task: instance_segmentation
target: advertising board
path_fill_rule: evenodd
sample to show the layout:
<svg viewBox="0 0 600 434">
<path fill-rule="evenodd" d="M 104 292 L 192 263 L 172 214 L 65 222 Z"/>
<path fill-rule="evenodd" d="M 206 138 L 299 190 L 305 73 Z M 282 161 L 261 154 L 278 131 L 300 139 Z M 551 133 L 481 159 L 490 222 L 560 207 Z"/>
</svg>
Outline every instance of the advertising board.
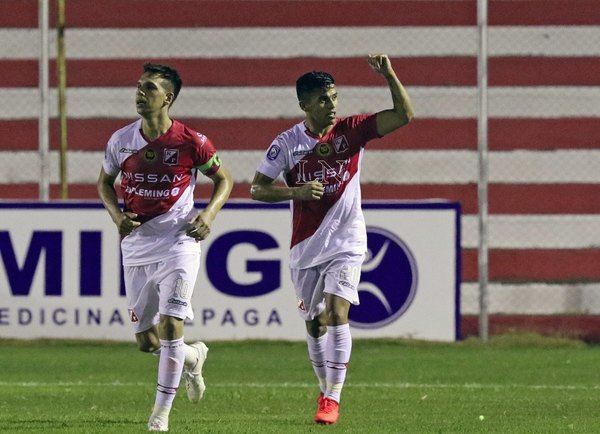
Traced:
<svg viewBox="0 0 600 434">
<path fill-rule="evenodd" d="M 106 211 L 98 203 L 0 203 L 0 338 L 48 338 L 132 340 L 120 262 L 119 236 Z M 460 209 L 457 203 L 437 201 L 422 202 L 368 202 L 363 205 L 368 232 L 368 254 L 363 266 L 359 293 L 361 304 L 351 308 L 350 315 L 353 336 L 360 338 L 409 338 L 444 341 L 459 339 L 460 257 Z M 288 268 L 290 212 L 287 204 L 268 205 L 251 202 L 232 202 L 225 206 L 216 220 L 209 238 L 203 242 L 201 267 L 192 299 L 195 319 L 186 323 L 185 339 L 225 340 L 260 339 L 304 340 L 304 323 L 299 317 Z"/>
</svg>

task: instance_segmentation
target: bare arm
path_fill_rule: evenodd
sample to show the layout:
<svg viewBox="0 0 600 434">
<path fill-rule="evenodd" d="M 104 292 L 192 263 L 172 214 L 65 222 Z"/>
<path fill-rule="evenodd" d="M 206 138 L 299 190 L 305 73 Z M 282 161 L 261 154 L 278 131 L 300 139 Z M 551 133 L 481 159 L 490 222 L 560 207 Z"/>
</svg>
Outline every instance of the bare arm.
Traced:
<svg viewBox="0 0 600 434">
<path fill-rule="evenodd" d="M 116 176 L 109 175 L 101 168 L 97 183 L 97 188 L 98 194 L 105 208 L 108 212 L 111 218 L 117 227 L 120 234 L 127 235 L 130 233 L 141 224 L 140 222 L 135 220 L 137 218 L 137 214 L 129 212 L 122 212 L 118 202 L 118 197 L 114 185 L 116 178 Z"/>
<path fill-rule="evenodd" d="M 387 82 L 391 93 L 393 104 L 393 109 L 386 110 L 382 111 L 377 114 L 377 129 L 379 134 L 383 136 L 405 125 L 411 121 L 413 117 L 413 107 L 409 96 L 405 89 L 397 77 L 395 72 L 387 55 L 383 54 L 378 54 L 369 56 L 368 61 L 369 65 L 378 73 L 383 75 Z"/>
<path fill-rule="evenodd" d="M 275 180 L 259 172 L 256 172 L 251 188 L 251 195 L 252 199 L 265 202 L 277 202 L 289 200 L 319 200 L 323 195 L 324 190 L 322 184 L 318 181 L 313 181 L 298 187 L 292 187 L 273 185 Z"/>
<path fill-rule="evenodd" d="M 209 235 L 212 224 L 217 214 L 228 199 L 234 184 L 233 179 L 229 171 L 223 165 L 217 172 L 209 177 L 213 183 L 213 191 L 210 201 L 204 209 L 190 221 L 186 230 L 186 234 L 198 240 L 203 240 Z"/>
</svg>

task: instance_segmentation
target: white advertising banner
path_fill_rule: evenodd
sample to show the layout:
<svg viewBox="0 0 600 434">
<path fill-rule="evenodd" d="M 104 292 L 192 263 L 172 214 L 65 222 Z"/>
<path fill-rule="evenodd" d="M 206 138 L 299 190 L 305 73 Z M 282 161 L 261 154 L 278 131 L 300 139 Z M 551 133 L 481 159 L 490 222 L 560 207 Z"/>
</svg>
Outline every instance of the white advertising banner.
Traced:
<svg viewBox="0 0 600 434">
<path fill-rule="evenodd" d="M 118 233 L 102 206 L 95 203 L 14 203 L 2 202 L 0 214 L 0 338 L 48 338 L 133 340 L 122 279 Z M 351 307 L 350 316 L 353 336 L 357 338 L 410 338 L 441 341 L 452 341 L 460 338 L 460 208 L 457 203 L 440 201 L 419 202 L 368 202 L 363 204 L 368 232 L 368 254 L 363 266 L 359 289 L 360 305 Z M 202 262 L 192 301 L 195 319 L 186 323 L 185 340 L 201 339 L 210 340 L 265 339 L 304 340 L 304 324 L 297 312 L 296 301 L 288 270 L 288 253 L 290 229 L 290 212 L 287 204 L 270 205 L 253 202 L 232 202 L 225 206 L 216 220 L 209 238 L 202 242 Z"/>
</svg>

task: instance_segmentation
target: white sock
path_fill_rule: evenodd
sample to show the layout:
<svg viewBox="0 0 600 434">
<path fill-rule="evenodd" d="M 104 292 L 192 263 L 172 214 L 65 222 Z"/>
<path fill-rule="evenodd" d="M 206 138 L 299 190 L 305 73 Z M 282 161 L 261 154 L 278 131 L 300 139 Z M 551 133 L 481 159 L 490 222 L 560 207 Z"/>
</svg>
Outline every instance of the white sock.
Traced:
<svg viewBox="0 0 600 434">
<path fill-rule="evenodd" d="M 158 379 L 155 403 L 153 415 L 158 415 L 164 417 L 165 413 L 167 418 L 178 388 L 181 378 L 185 353 L 185 345 L 182 338 L 174 340 L 160 340 L 161 346 L 161 350 L 158 368 Z"/>
<path fill-rule="evenodd" d="M 328 337 L 325 354 L 326 358 L 326 370 L 327 390 L 324 397 L 332 399 L 339 403 L 342 388 L 346 377 L 347 365 L 349 363 L 352 345 L 352 338 L 350 332 L 349 323 L 337 326 L 328 326 Z"/>
<path fill-rule="evenodd" d="M 325 334 L 317 338 L 314 337 L 308 334 L 306 336 L 309 357 L 313 367 L 315 374 L 319 381 L 320 389 L 323 394 L 326 392 L 326 378 L 325 355 L 325 351 L 327 340 L 327 332 Z"/>
</svg>

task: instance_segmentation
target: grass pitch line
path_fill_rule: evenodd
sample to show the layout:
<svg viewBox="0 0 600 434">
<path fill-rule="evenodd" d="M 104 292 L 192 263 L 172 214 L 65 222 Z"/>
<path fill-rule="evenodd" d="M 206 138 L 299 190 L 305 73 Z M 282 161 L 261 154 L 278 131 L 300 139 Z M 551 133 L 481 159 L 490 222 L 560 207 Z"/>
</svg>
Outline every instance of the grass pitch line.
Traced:
<svg viewBox="0 0 600 434">
<path fill-rule="evenodd" d="M 501 389 L 556 390 L 600 390 L 600 385 L 553 385 L 535 384 L 531 385 L 525 384 L 494 384 L 472 383 L 458 383 L 454 384 L 442 383 L 383 383 L 379 382 L 371 383 L 357 383 L 347 382 L 348 387 L 361 388 L 404 389 Z M 14 382 L 0 381 L 0 387 L 55 387 L 59 388 L 78 387 L 149 387 L 150 383 L 146 382 L 53 382 Z M 285 382 L 281 383 L 224 383 L 210 384 L 210 387 L 219 388 L 243 389 L 246 388 L 252 389 L 265 388 L 315 388 L 315 383 L 292 383 Z"/>
</svg>

